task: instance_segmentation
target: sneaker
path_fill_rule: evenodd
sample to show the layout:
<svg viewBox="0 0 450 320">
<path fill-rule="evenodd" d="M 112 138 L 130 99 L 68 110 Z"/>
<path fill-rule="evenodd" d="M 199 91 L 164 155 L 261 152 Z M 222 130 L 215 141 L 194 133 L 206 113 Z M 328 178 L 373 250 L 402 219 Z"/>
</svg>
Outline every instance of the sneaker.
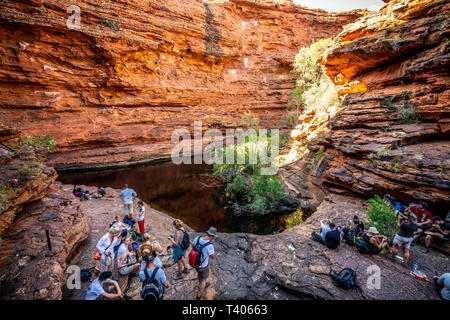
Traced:
<svg viewBox="0 0 450 320">
<path fill-rule="evenodd" d="M 201 300 L 202 298 L 202 296 L 197 294 L 196 296 L 196 300 Z"/>
<path fill-rule="evenodd" d="M 123 296 L 124 301 L 125 300 L 132 300 L 132 297 L 129 296 L 125 294 Z"/>
<path fill-rule="evenodd" d="M 187 268 L 184 268 L 184 270 L 182 272 L 186 274 L 187 274 L 191 271 Z"/>
<path fill-rule="evenodd" d="M 181 272 L 177 272 L 174 279 L 177 280 L 177 279 L 181 279 L 183 276 Z"/>
</svg>

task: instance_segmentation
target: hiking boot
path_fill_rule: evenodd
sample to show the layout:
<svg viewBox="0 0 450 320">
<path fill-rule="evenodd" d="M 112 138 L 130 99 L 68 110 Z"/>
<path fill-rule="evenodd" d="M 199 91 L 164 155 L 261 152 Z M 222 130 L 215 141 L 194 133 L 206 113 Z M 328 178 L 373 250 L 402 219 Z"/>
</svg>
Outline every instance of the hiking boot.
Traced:
<svg viewBox="0 0 450 320">
<path fill-rule="evenodd" d="M 187 268 L 184 268 L 184 270 L 182 272 L 186 274 L 187 274 L 191 271 Z"/>
<path fill-rule="evenodd" d="M 183 278 L 183 276 L 181 272 L 177 272 L 174 278 L 175 280 Z"/>
</svg>

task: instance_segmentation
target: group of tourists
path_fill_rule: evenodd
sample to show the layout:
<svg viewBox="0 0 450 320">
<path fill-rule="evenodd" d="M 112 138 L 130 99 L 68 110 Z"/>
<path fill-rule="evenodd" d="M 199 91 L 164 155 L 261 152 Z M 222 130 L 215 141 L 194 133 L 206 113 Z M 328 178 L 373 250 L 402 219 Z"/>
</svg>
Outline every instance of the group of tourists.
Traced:
<svg viewBox="0 0 450 320">
<path fill-rule="evenodd" d="M 81 201 L 85 200 L 89 200 L 91 198 L 96 198 L 94 199 L 102 198 L 106 195 L 106 191 L 101 187 L 97 187 L 97 191 L 95 192 L 89 192 L 89 190 L 85 190 L 80 187 L 76 185 L 74 185 L 73 190 L 72 192 L 74 196 L 79 197 Z"/>
<path fill-rule="evenodd" d="M 383 198 L 393 209 L 397 221 L 396 224 L 399 229 L 393 240 L 392 249 L 387 237 L 379 233 L 377 229 L 372 226 L 364 233 L 364 224 L 356 214 L 346 227 L 337 226 L 332 222 L 325 226 L 324 220 L 320 220 L 320 234 L 312 232 L 312 239 L 325 245 L 331 249 L 335 249 L 339 247 L 341 240 L 356 247 L 360 253 L 375 255 L 386 251 L 391 254 L 393 259 L 399 258 L 405 266 L 410 259 L 410 246 L 421 237 L 425 237 L 424 241 L 425 245 L 424 253 L 428 253 L 432 239 L 439 239 L 436 241 L 448 241 L 450 234 L 450 223 L 438 216 L 433 216 L 428 209 L 428 204 L 422 200 L 419 204 L 411 204 L 407 207 L 403 206 L 395 197 L 388 194 L 384 194 Z M 436 287 L 440 288 L 441 296 L 445 299 L 450 299 L 450 273 L 447 273 L 438 278 L 433 279 Z M 396 255 L 402 247 L 404 256 L 401 258 Z"/>
<path fill-rule="evenodd" d="M 89 286 L 86 293 L 86 300 L 109 299 L 132 299 L 124 293 L 128 284 L 128 277 L 133 274 L 137 275 L 142 283 L 141 298 L 145 300 L 163 300 L 164 291 L 170 287 L 169 281 L 164 270 L 165 269 L 159 256 L 163 253 L 163 248 L 154 235 L 146 231 L 145 220 L 145 207 L 142 201 L 137 202 L 138 207 L 136 216 L 133 214 L 136 192 L 125 184 L 120 194 L 124 209 L 124 215 L 121 221 L 117 215 L 111 223 L 108 232 L 101 237 L 96 246 L 97 251 L 93 258 L 99 261 L 99 275 Z M 209 286 L 207 280 L 209 276 L 209 258 L 215 258 L 214 246 L 212 242 L 217 235 L 217 230 L 211 226 L 204 236 L 197 236 L 191 244 L 189 236 L 181 220 L 175 218 L 173 222 L 174 234 L 168 238 L 171 243 L 172 257 L 178 269 L 173 280 L 178 280 L 190 272 L 186 259 L 186 250 L 192 248 L 189 257 L 189 264 L 196 270 L 199 283 L 196 299 L 202 299 L 205 288 Z M 112 274 L 116 271 L 120 279 L 116 278 Z"/>
</svg>

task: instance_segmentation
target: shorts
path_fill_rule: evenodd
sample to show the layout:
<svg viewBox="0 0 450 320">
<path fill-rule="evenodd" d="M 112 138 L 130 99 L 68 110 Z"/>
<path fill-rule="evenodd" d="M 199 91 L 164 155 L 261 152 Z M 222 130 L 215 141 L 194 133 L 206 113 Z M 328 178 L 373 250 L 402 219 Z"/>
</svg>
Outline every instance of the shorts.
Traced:
<svg viewBox="0 0 450 320">
<path fill-rule="evenodd" d="M 396 235 L 393 241 L 393 244 L 399 246 L 403 246 L 401 247 L 407 248 L 409 249 L 413 239 L 415 238 L 411 237 L 408 238 L 397 235 Z"/>
<path fill-rule="evenodd" d="M 130 274 L 133 270 L 134 266 L 132 265 L 130 266 L 122 267 L 122 268 L 118 270 L 118 271 L 120 275 L 125 275 L 123 276 Z"/>
<path fill-rule="evenodd" d="M 129 203 L 131 204 L 124 204 L 124 213 L 125 215 L 130 214 L 134 213 L 133 212 L 133 203 Z"/>
<path fill-rule="evenodd" d="M 203 268 L 196 268 L 196 270 L 198 273 L 200 279 L 207 279 L 209 276 L 209 266 L 207 266 Z"/>
</svg>

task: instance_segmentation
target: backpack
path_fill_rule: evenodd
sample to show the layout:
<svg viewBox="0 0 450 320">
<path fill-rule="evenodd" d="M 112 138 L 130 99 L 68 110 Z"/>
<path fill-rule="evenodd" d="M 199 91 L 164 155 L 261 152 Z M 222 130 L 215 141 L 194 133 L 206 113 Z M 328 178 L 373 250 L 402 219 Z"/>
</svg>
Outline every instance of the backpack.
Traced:
<svg viewBox="0 0 450 320">
<path fill-rule="evenodd" d="M 80 274 L 80 280 L 83 281 L 90 281 L 92 274 L 92 270 L 96 268 L 94 267 L 86 269 L 81 269 Z"/>
<path fill-rule="evenodd" d="M 355 246 L 360 253 L 364 254 L 368 254 L 370 253 L 370 249 L 366 241 L 360 238 L 357 238 L 355 241 Z"/>
<path fill-rule="evenodd" d="M 336 273 L 331 270 L 330 274 L 333 280 L 340 286 L 346 289 L 348 289 L 352 288 L 356 286 L 356 279 L 357 275 L 355 271 L 353 269 L 349 268 L 344 268 L 338 273 Z"/>
<path fill-rule="evenodd" d="M 160 288 L 160 284 L 159 283 L 155 278 L 156 275 L 160 267 L 156 267 L 151 276 L 151 278 L 149 275 L 147 269 L 144 269 L 145 279 L 142 286 L 141 293 L 141 298 L 144 300 L 162 300 L 162 298 L 163 292 L 158 288 Z"/>
<path fill-rule="evenodd" d="M 203 248 L 212 243 L 208 242 L 202 245 L 200 245 L 200 237 L 198 237 L 196 243 L 191 251 L 189 255 L 189 263 L 193 268 L 197 268 L 204 262 L 206 258 L 202 260 L 203 252 Z"/>
<path fill-rule="evenodd" d="M 134 241 L 138 243 L 142 243 L 144 242 L 141 235 L 138 231 L 134 230 L 132 230 L 131 233 L 131 237 Z"/>
<path fill-rule="evenodd" d="M 183 250 L 185 250 L 189 248 L 190 242 L 189 234 L 186 232 L 184 232 L 183 235 L 183 237 L 180 244 L 180 248 Z"/>
</svg>

